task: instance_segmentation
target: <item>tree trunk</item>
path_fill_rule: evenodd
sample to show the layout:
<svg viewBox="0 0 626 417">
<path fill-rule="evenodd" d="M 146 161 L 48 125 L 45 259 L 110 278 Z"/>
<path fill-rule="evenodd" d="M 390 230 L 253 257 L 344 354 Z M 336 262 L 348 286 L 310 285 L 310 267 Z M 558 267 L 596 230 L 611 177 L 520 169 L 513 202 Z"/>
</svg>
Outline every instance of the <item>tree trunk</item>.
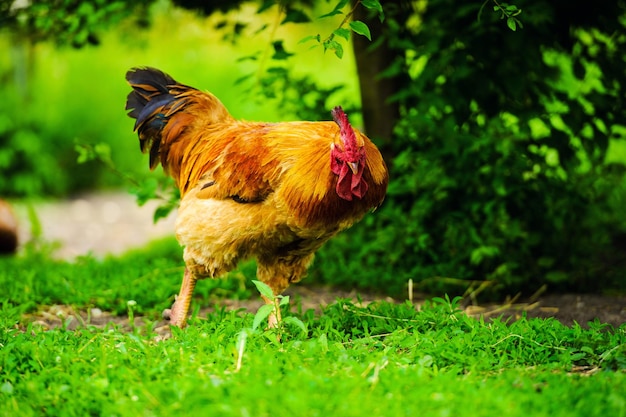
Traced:
<svg viewBox="0 0 626 417">
<path fill-rule="evenodd" d="M 353 47 L 359 80 L 365 131 L 370 138 L 376 140 L 387 163 L 391 163 L 393 156 L 391 146 L 394 128 L 400 116 L 400 106 L 398 101 L 390 101 L 390 97 L 400 91 L 406 81 L 401 74 L 395 76 L 382 78 L 378 75 L 397 60 L 404 60 L 403 51 L 391 48 L 389 41 L 389 36 L 384 25 L 377 16 L 372 14 L 362 6 L 358 6 L 354 12 L 353 19 L 365 22 L 371 31 L 372 42 L 363 36 L 354 34 L 353 39 Z M 402 0 L 394 2 L 385 2 L 385 11 L 388 3 L 395 3 L 400 4 Z M 403 20 L 398 15 L 396 20 Z M 356 0 L 352 0 L 353 7 Z"/>
</svg>

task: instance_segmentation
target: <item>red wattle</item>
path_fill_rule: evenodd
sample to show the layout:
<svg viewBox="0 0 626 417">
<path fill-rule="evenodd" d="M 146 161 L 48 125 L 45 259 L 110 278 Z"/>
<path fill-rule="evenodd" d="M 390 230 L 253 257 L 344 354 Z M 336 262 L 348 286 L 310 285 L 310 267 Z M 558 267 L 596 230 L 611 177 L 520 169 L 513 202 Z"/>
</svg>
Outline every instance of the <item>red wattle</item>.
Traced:
<svg viewBox="0 0 626 417">
<path fill-rule="evenodd" d="M 359 166 L 358 174 L 354 175 L 347 164 L 342 164 L 339 170 L 339 177 L 337 182 L 336 191 L 340 197 L 348 201 L 352 201 L 353 196 L 362 199 L 368 188 L 367 183 L 362 179 L 363 167 Z"/>
<path fill-rule="evenodd" d="M 336 191 L 339 196 L 340 197 L 348 201 L 352 201 L 351 182 L 352 178 L 352 173 L 349 168 L 347 164 L 343 164 L 340 168 L 338 181 L 337 182 Z"/>
</svg>

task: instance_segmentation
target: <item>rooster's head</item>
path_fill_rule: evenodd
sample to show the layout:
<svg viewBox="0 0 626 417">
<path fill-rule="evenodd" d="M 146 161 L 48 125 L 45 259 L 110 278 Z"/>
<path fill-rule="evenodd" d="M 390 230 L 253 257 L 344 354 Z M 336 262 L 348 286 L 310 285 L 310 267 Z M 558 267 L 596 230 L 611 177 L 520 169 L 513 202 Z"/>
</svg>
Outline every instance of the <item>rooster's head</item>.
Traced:
<svg viewBox="0 0 626 417">
<path fill-rule="evenodd" d="M 341 107 L 338 106 L 333 109 L 331 113 L 335 122 L 338 126 L 340 130 L 340 139 L 339 143 L 331 143 L 331 168 L 332 172 L 339 176 L 337 183 L 336 191 L 340 198 L 351 201 L 353 197 L 362 198 L 367 190 L 368 186 L 362 177 L 365 166 L 366 157 L 363 139 L 358 135 L 351 126 L 345 113 Z"/>
</svg>

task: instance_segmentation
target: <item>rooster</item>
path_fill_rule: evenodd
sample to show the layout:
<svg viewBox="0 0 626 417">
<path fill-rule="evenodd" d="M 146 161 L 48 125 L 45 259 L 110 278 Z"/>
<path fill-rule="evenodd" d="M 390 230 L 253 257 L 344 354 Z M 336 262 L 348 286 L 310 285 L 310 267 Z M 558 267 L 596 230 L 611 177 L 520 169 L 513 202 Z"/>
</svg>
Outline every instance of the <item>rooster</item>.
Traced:
<svg viewBox="0 0 626 417">
<path fill-rule="evenodd" d="M 185 271 L 180 291 L 171 309 L 164 310 L 163 315 L 174 326 L 185 327 L 192 294 L 198 279 L 219 277 L 234 269 L 240 260 L 253 257 L 257 260 L 257 279 L 269 286 L 275 295 L 281 294 L 289 285 L 302 279 L 317 250 L 328 240 L 339 232 L 348 228 L 384 201 L 388 183 L 388 171 L 379 150 L 366 136 L 352 127 L 340 106 L 331 111 L 333 121 L 267 123 L 235 120 L 215 95 L 176 82 L 168 75 L 154 68 L 132 68 L 125 76 L 132 89 L 127 98 L 126 108 L 128 115 L 136 120 L 134 128 L 138 133 L 141 151 L 149 154 L 150 169 L 154 169 L 160 162 L 166 173 L 173 177 L 180 191 L 181 197 L 175 228 L 177 240 L 184 248 Z M 263 296 L 265 303 L 276 305 L 268 319 L 268 327 L 276 327 L 281 319 L 276 297 L 270 298 Z"/>
</svg>

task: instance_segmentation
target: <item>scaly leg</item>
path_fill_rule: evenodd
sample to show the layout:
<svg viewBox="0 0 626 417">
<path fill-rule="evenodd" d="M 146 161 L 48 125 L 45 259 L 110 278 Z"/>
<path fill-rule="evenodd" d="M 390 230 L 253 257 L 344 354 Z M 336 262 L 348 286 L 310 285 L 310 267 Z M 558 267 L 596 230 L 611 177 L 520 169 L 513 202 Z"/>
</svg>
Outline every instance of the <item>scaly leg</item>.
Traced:
<svg viewBox="0 0 626 417">
<path fill-rule="evenodd" d="M 280 299 L 276 297 L 273 301 L 270 299 L 262 295 L 262 297 L 266 304 L 274 304 L 274 310 L 268 317 L 268 327 L 271 329 L 277 328 L 279 324 L 282 320 L 280 308 L 279 303 L 280 303 Z"/>
<path fill-rule="evenodd" d="M 170 324 L 181 328 L 185 326 L 193 292 L 197 281 L 197 278 L 186 267 L 180 291 L 171 309 L 167 309 L 163 311 L 163 317 L 170 320 Z"/>
</svg>

